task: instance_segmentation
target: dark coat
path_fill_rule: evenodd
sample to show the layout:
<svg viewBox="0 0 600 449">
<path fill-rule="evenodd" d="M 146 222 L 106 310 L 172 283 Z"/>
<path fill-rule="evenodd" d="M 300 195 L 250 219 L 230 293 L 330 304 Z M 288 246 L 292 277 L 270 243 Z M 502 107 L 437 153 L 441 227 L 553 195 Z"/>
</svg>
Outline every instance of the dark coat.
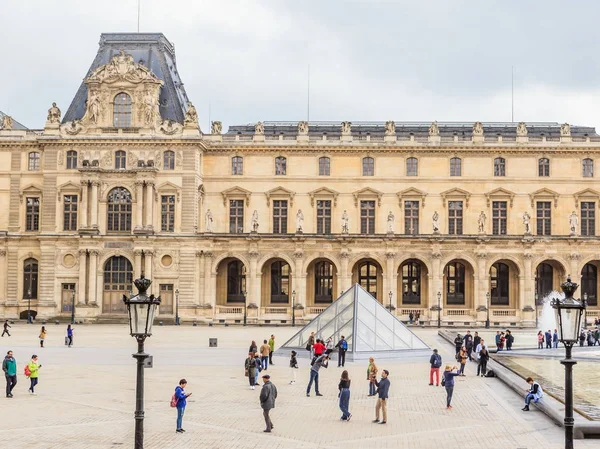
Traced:
<svg viewBox="0 0 600 449">
<path fill-rule="evenodd" d="M 275 401 L 277 397 L 277 390 L 274 384 L 269 381 L 266 381 L 263 386 L 261 390 L 260 397 L 260 402 L 262 410 L 269 410 L 275 408 Z"/>
</svg>

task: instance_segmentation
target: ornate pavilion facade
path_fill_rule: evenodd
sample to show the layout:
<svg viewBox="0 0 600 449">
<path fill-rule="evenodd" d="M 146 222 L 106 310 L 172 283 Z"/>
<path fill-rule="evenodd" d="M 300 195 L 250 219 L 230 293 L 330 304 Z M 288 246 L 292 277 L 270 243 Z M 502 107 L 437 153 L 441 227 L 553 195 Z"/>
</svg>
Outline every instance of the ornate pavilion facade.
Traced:
<svg viewBox="0 0 600 449">
<path fill-rule="evenodd" d="M 169 321 L 177 311 L 184 321 L 242 322 L 245 312 L 249 322 L 291 323 L 292 313 L 299 322 L 312 318 L 356 282 L 403 319 L 418 312 L 425 323 L 437 323 L 438 309 L 443 324 L 482 324 L 489 314 L 492 324 L 534 326 L 537 305 L 570 274 L 588 299 L 588 316 L 598 316 L 599 225 L 594 218 L 600 202 L 598 182 L 600 139 L 594 128 L 553 123 L 260 123 L 231 127 L 223 134 L 221 122 L 213 122 L 209 133 L 202 132 L 177 70 L 174 48 L 162 34 L 102 34 L 98 54 L 65 115 L 53 104 L 44 130 L 29 130 L 3 114 L 0 135 L 0 238 L 0 317 L 14 318 L 25 315 L 29 305 L 40 318 L 69 317 L 74 306 L 77 319 L 95 320 L 124 318 L 123 296 L 141 273 L 153 280 L 152 293 L 162 296 L 159 317 Z"/>
</svg>

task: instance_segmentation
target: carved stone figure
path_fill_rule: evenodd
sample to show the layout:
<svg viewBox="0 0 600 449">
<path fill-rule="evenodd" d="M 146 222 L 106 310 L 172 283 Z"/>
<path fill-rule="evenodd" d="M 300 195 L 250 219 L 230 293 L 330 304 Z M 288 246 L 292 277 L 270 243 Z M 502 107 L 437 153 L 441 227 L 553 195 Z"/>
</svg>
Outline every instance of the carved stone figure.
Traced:
<svg viewBox="0 0 600 449">
<path fill-rule="evenodd" d="M 61 117 L 61 110 L 57 107 L 55 102 L 53 102 L 51 107 L 48 111 L 47 122 L 50 123 L 60 123 Z"/>
<path fill-rule="evenodd" d="M 352 123 L 348 121 L 345 121 L 341 123 L 341 130 L 342 134 L 346 134 L 347 135 L 351 134 L 351 127 Z"/>
<path fill-rule="evenodd" d="M 303 232 L 303 228 L 304 216 L 301 210 L 302 209 L 299 209 L 296 216 L 296 231 L 297 233 L 301 233 Z"/>
<path fill-rule="evenodd" d="M 476 136 L 483 136 L 484 132 L 482 123 L 478 121 L 479 122 L 475 122 L 473 126 L 473 135 Z"/>
<path fill-rule="evenodd" d="M 438 234 L 440 232 L 439 229 L 439 215 L 437 211 L 435 211 L 432 218 L 432 222 L 433 232 L 434 234 Z"/>
<path fill-rule="evenodd" d="M 68 122 L 61 126 L 60 130 L 64 132 L 67 134 L 72 135 L 76 135 L 80 133 L 84 128 L 81 122 L 81 121 L 76 119 L 70 122 Z"/>
<path fill-rule="evenodd" d="M 342 233 L 347 234 L 349 231 L 349 217 L 346 210 L 345 209 L 342 215 Z"/>
<path fill-rule="evenodd" d="M 569 218 L 570 235 L 577 235 L 577 232 L 579 220 L 578 216 L 574 210 L 570 215 Z"/>
<path fill-rule="evenodd" d="M 156 112 L 157 102 L 151 92 L 152 91 L 147 91 L 145 95 L 143 100 L 144 106 L 144 123 L 148 125 L 154 121 L 154 117 Z"/>
<path fill-rule="evenodd" d="M 517 126 L 516 131 L 518 137 L 523 137 L 527 136 L 528 132 L 527 130 L 526 123 L 524 122 L 519 122 Z"/>
<path fill-rule="evenodd" d="M 165 134 L 168 135 L 172 135 L 182 131 L 182 127 L 180 123 L 174 121 L 169 119 L 165 119 L 167 120 L 163 120 L 159 126 L 159 130 Z"/>
<path fill-rule="evenodd" d="M 439 136 L 439 127 L 437 121 L 433 121 L 429 128 L 429 136 Z"/>
<path fill-rule="evenodd" d="M 258 214 L 257 210 L 254 210 L 252 217 L 251 226 L 252 224 L 252 232 L 256 233 L 258 230 L 259 225 L 258 220 Z"/>
<path fill-rule="evenodd" d="M 387 217 L 387 231 L 389 234 L 393 234 L 394 232 L 394 223 L 395 217 L 391 210 Z"/>
<path fill-rule="evenodd" d="M 205 228 L 205 232 L 210 233 L 214 231 L 212 231 L 213 219 L 213 215 L 209 208 L 205 215 L 205 221 L 206 219 Z"/>
<path fill-rule="evenodd" d="M 298 134 L 301 135 L 307 135 L 309 130 L 309 125 L 307 121 L 302 121 L 298 122 Z"/>
<path fill-rule="evenodd" d="M 487 217 L 483 210 L 481 212 L 478 218 L 478 229 L 480 234 L 486 233 L 485 232 L 485 225 Z"/>
<path fill-rule="evenodd" d="M 11 116 L 5 115 L 4 115 L 2 119 L 2 123 L 1 124 L 0 129 L 5 130 L 11 130 L 13 125 L 13 121 Z"/>
<path fill-rule="evenodd" d="M 100 101 L 96 93 L 91 93 L 88 103 L 88 109 L 87 113 L 89 122 L 93 124 L 97 124 L 99 119 L 100 107 Z"/>
<path fill-rule="evenodd" d="M 531 222 L 530 224 L 531 217 L 527 211 L 525 211 L 525 213 L 523 215 L 523 222 L 525 229 L 525 233 L 526 235 L 530 235 L 531 233 Z"/>
<path fill-rule="evenodd" d="M 255 126 L 255 134 L 258 135 L 264 135 L 264 127 L 263 123 L 259 121 Z"/>
<path fill-rule="evenodd" d="M 198 117 L 196 109 L 190 101 L 188 105 L 184 120 L 184 124 L 185 126 L 189 126 L 198 127 Z"/>
<path fill-rule="evenodd" d="M 571 136 L 571 132 L 570 125 L 567 123 L 563 123 L 565 124 L 561 125 L 560 133 L 561 137 L 569 137 Z"/>
<path fill-rule="evenodd" d="M 212 121 L 211 124 L 211 134 L 216 135 L 218 135 L 222 133 L 222 122 L 220 121 Z"/>
<path fill-rule="evenodd" d="M 120 80 L 124 80 L 137 84 L 146 80 L 161 82 L 149 69 L 142 65 L 135 62 L 132 55 L 128 54 L 121 50 L 119 54 L 112 57 L 108 63 L 95 69 L 93 73 L 88 77 L 87 81 L 92 82 L 103 82 L 112 83 Z"/>
<path fill-rule="evenodd" d="M 396 131 L 395 126 L 395 122 L 393 121 L 386 121 L 385 126 L 385 135 L 387 136 L 391 136 L 395 135 Z"/>
</svg>

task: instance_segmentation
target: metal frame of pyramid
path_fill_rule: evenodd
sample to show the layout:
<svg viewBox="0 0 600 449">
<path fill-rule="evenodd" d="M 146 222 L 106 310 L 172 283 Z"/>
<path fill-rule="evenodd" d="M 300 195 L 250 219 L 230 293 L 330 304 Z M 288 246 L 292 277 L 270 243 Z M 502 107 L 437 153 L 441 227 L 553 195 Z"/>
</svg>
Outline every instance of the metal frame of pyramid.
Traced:
<svg viewBox="0 0 600 449">
<path fill-rule="evenodd" d="M 305 349 L 311 332 L 315 332 L 315 337 L 326 341 L 330 336 L 336 345 L 343 334 L 348 342 L 348 350 L 345 358 L 350 361 L 367 359 L 372 356 L 380 358 L 399 358 L 408 355 L 424 355 L 429 353 L 429 347 L 395 316 L 391 313 L 369 293 L 357 283 L 351 287 L 321 313 L 307 324 L 283 345 L 274 352 L 276 356 L 289 356 L 289 351 L 294 350 L 302 357 L 308 357 L 310 352 Z"/>
</svg>

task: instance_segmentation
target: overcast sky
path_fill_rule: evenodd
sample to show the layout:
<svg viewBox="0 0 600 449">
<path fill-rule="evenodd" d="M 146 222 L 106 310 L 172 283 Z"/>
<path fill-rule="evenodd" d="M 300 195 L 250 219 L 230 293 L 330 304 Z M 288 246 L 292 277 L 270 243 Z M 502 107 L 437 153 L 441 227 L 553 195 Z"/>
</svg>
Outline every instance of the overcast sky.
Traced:
<svg viewBox="0 0 600 449">
<path fill-rule="evenodd" d="M 259 121 L 294 121 L 307 119 L 307 77 L 310 64 L 310 120 L 343 121 L 511 121 L 511 66 L 514 66 L 514 121 L 559 121 L 600 127 L 600 26 L 600 4 L 597 0 L 559 1 L 507 0 L 369 1 L 313 0 L 141 0 L 141 32 L 162 32 L 175 45 L 178 68 L 188 95 L 198 110 L 203 131 L 208 131 L 210 102 L 212 120 L 222 120 L 225 126 Z M 55 100 L 64 114 L 96 54 L 101 32 L 135 32 L 137 28 L 137 0 L 0 0 L 0 41 L 3 47 L 0 62 L 0 109 L 32 129 L 43 127 L 48 107 Z"/>
</svg>

